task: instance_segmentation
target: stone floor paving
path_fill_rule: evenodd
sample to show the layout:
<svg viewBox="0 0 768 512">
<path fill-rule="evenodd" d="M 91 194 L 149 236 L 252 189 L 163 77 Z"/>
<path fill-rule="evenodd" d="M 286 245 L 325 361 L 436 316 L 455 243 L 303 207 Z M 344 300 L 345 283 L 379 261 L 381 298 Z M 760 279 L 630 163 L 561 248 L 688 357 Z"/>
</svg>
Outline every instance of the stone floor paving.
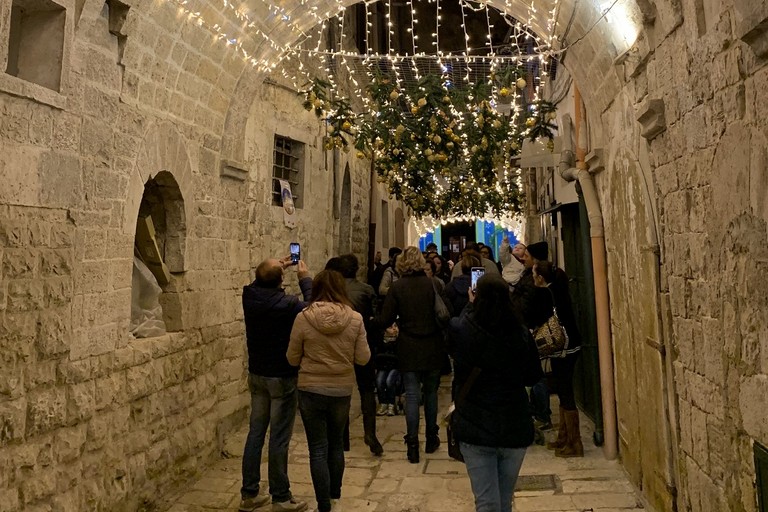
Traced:
<svg viewBox="0 0 768 512">
<path fill-rule="evenodd" d="M 359 401 L 355 394 L 352 407 L 351 450 L 347 453 L 341 503 L 344 512 L 474 512 L 473 498 L 464 465 L 449 458 L 444 443 L 435 454 L 423 454 L 423 418 L 421 427 L 422 452 L 420 464 L 407 463 L 403 438 L 406 422 L 403 416 L 379 417 L 377 422 L 378 434 L 385 451 L 382 457 L 374 457 L 363 443 L 362 420 L 359 409 Z M 560 511 L 575 512 L 623 512 L 644 510 L 620 463 L 603 459 L 602 449 L 593 445 L 591 423 L 582 416 L 582 433 L 585 450 L 585 458 L 560 459 L 542 446 L 532 446 L 527 452 L 514 500 L 514 510 L 518 512 Z M 239 501 L 241 455 L 247 430 L 243 428 L 227 440 L 222 458 L 201 472 L 201 476 L 182 489 L 164 496 L 158 503 L 158 509 L 173 512 L 236 511 Z M 310 475 L 307 445 L 302 423 L 298 418 L 290 449 L 289 472 L 293 495 L 309 502 L 311 511 L 315 505 Z M 444 379 L 440 392 L 440 410 L 444 411 L 449 403 L 449 379 Z M 262 465 L 262 477 L 266 475 L 266 448 Z M 272 509 L 269 505 L 258 510 L 267 512 Z M 440 437 L 445 442 L 444 428 Z"/>
</svg>

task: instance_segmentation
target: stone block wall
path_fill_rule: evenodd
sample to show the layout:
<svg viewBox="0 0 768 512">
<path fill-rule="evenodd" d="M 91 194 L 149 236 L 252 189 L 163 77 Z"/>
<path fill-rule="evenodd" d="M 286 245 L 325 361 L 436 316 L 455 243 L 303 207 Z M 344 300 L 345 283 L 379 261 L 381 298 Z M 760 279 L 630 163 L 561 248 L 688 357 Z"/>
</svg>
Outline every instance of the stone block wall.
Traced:
<svg viewBox="0 0 768 512">
<path fill-rule="evenodd" d="M 220 437 L 246 413 L 244 348 L 239 294 L 254 265 L 266 257 L 285 254 L 291 241 L 299 241 L 310 267 L 316 271 L 342 246 L 334 206 L 339 204 L 346 163 L 351 167 L 350 248 L 364 261 L 369 212 L 370 174 L 365 162 L 321 151 L 322 130 L 312 115 L 303 112 L 290 84 L 250 66 L 243 54 L 274 57 L 275 48 L 254 31 L 246 33 L 228 5 L 214 0 L 197 2 L 206 25 L 185 14 L 174 1 L 128 1 L 124 21 L 102 0 L 67 1 L 60 89 L 56 91 L 0 73 L 0 439 L 0 505 L 9 510 L 135 510 L 172 481 L 190 473 L 217 449 Z M 621 38 L 605 20 L 568 52 L 565 63 L 585 97 L 591 148 L 603 148 L 608 160 L 597 180 L 606 224 L 620 428 L 624 463 L 653 508 L 695 511 L 756 511 L 752 443 L 768 444 L 768 362 L 767 285 L 766 115 L 765 8 L 757 1 L 639 0 L 641 33 L 633 49 L 616 59 Z M 151 340 L 132 340 L 128 334 L 134 229 L 144 182 L 167 172 L 181 197 L 173 278 L 163 295 L 170 334 Z M 272 138 L 277 130 L 306 144 L 305 204 L 294 231 L 285 227 L 281 208 L 270 206 Z M 254 25 L 284 44 L 295 42 L 294 28 L 306 29 L 318 22 L 306 8 L 296 8 L 292 26 L 272 14 L 267 3 L 251 2 Z M 568 42 L 586 33 L 601 13 L 583 1 L 572 20 Z M 239 49 L 222 43 L 213 26 L 238 39 Z M 560 11 L 569 13 L 576 3 L 564 0 Z M 316 2 L 320 13 L 338 3 Z M 525 19 L 527 8 L 514 5 L 515 13 Z M 543 1 L 537 10 L 546 14 L 552 7 Z M 0 29 L 9 14 L 0 9 Z M 546 33 L 546 22 L 533 27 Z"/>
<path fill-rule="evenodd" d="M 624 459 L 630 474 L 654 510 L 719 511 L 757 511 L 753 442 L 768 444 L 766 373 L 768 287 L 764 278 L 768 237 L 764 177 L 766 173 L 764 91 L 768 81 L 764 59 L 738 34 L 742 21 L 740 6 L 716 2 L 672 2 L 674 9 L 662 1 L 646 3 L 655 9 L 656 21 L 647 23 L 635 50 L 611 71 L 622 80 L 622 93 L 614 97 L 591 128 L 592 142 L 610 156 L 604 172 L 597 176 L 606 223 L 620 432 Z M 658 300 L 641 291 L 654 281 L 653 266 L 645 266 L 642 255 L 659 244 Z M 636 321 L 651 312 L 661 322 L 648 342 L 637 335 L 644 330 Z M 666 439 L 639 436 L 633 443 L 631 431 L 647 432 L 666 428 Z M 655 339 L 666 349 L 655 367 L 648 364 L 659 357 L 652 347 Z M 656 393 L 655 403 L 642 408 L 643 400 Z M 634 183 L 643 176 L 648 191 Z M 643 116 L 651 104 L 656 111 L 653 116 Z M 632 265 L 644 273 L 632 278 Z M 603 142 L 603 133 L 612 133 L 612 139 Z M 631 241 L 644 231 L 638 246 Z M 616 201 L 634 187 L 635 191 Z M 669 460 L 662 456 L 671 449 Z"/>
<path fill-rule="evenodd" d="M 303 111 L 296 94 L 257 82 L 245 107 L 260 129 L 239 135 L 260 152 L 246 159 L 240 173 L 226 174 L 222 170 L 232 155 L 222 151 L 226 118 L 238 104 L 230 100 L 247 61 L 205 29 L 179 13 L 173 2 L 127 2 L 127 19 L 118 27 L 105 1 L 87 0 L 67 3 L 67 54 L 60 91 L 26 93 L 16 78 L 0 74 L 0 297 L 0 510 L 110 511 L 151 509 L 153 500 L 218 454 L 224 437 L 247 417 L 245 340 L 240 297 L 242 286 L 252 279 L 251 268 L 265 257 L 287 254 L 288 242 L 301 240 L 308 263 L 317 272 L 335 248 L 331 174 L 326 168 L 317 119 Z M 129 335 L 134 231 L 145 182 L 162 175 L 176 198 L 172 276 L 161 297 L 169 333 L 158 338 L 136 339 Z M 307 205 L 295 231 L 283 227 L 281 208 L 270 205 L 273 130 L 264 130 L 262 119 L 276 119 L 277 111 L 292 135 L 307 142 Z M 352 218 L 353 250 L 364 260 L 369 178 L 364 164 L 351 161 L 354 209 Z M 206 16 L 232 28 L 221 3 L 213 1 Z M 289 273 L 288 292 L 297 292 L 293 274 Z"/>
</svg>

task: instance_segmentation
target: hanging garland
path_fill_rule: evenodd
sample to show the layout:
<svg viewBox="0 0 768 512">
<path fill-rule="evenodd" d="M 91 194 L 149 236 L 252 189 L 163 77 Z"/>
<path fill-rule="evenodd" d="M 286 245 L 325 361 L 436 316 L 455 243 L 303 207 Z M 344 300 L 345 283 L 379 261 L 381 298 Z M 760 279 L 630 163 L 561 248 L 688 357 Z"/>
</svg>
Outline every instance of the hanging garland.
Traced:
<svg viewBox="0 0 768 512">
<path fill-rule="evenodd" d="M 494 106 L 494 101 L 515 100 L 515 89 L 522 90 L 527 86 L 522 68 L 508 66 L 502 71 L 492 72 L 487 81 L 464 89 L 447 86 L 442 77 L 432 74 L 424 75 L 414 87 L 402 91 L 391 77 L 377 73 L 366 88 L 370 98 L 368 112 L 354 113 L 347 98 L 332 94 L 332 84 L 316 77 L 301 93 L 304 108 L 326 122 L 327 134 L 322 144 L 326 150 L 338 148 L 348 152 L 354 146 L 358 157 L 372 159 L 380 183 L 386 184 L 389 194 L 405 203 L 417 218 L 428 216 L 439 218 L 457 215 L 498 216 L 522 211 L 522 201 L 519 182 L 520 170 L 512 166 L 512 160 L 519 154 L 524 138 L 534 141 L 544 138 L 549 139 L 548 145 L 552 150 L 555 106 L 543 100 L 528 104 L 525 115 L 503 115 Z"/>
</svg>

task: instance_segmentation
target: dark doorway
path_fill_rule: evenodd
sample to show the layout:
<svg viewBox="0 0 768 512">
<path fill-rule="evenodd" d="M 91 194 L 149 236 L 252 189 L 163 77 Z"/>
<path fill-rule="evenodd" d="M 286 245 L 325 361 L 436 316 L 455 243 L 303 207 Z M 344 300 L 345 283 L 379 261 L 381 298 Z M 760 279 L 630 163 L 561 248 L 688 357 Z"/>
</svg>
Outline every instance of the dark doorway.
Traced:
<svg viewBox="0 0 768 512">
<path fill-rule="evenodd" d="M 564 265 L 569 278 L 569 289 L 582 343 L 581 355 L 578 360 L 574 379 L 574 390 L 578 404 L 582 409 L 595 423 L 595 444 L 602 444 L 603 430 L 596 320 L 591 248 L 588 218 L 583 200 L 580 195 L 580 203 L 562 205 L 561 211 Z"/>
<path fill-rule="evenodd" d="M 448 223 L 442 226 L 442 240 L 441 255 L 446 258 L 451 260 L 457 262 L 461 251 L 465 248 L 467 243 L 476 241 L 475 226 L 475 221 L 461 222 Z"/>
</svg>

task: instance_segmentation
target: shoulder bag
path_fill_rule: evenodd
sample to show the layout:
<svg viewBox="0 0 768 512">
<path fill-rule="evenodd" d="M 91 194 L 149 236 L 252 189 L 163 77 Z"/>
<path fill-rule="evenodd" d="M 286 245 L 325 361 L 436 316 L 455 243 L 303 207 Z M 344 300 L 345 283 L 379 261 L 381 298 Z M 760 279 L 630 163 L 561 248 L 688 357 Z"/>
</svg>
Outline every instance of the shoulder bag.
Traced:
<svg viewBox="0 0 768 512">
<path fill-rule="evenodd" d="M 433 278 L 430 278 L 435 295 L 434 304 L 435 321 L 441 329 L 445 329 L 448 325 L 451 318 L 451 315 L 438 290 Z"/>
<path fill-rule="evenodd" d="M 481 371 L 479 367 L 474 367 L 460 390 L 455 403 L 451 404 L 445 418 L 448 449 L 449 456 L 457 461 L 464 462 L 464 458 L 460 449 L 459 443 L 454 437 L 452 425 L 452 419 L 455 411 L 464 401 L 470 389 L 477 378 Z"/>
<path fill-rule="evenodd" d="M 553 308 L 552 314 L 544 324 L 532 330 L 532 334 L 541 358 L 559 357 L 568 347 L 568 335 L 557 314 L 557 310 L 553 293 L 549 290 L 552 296 Z"/>
</svg>

